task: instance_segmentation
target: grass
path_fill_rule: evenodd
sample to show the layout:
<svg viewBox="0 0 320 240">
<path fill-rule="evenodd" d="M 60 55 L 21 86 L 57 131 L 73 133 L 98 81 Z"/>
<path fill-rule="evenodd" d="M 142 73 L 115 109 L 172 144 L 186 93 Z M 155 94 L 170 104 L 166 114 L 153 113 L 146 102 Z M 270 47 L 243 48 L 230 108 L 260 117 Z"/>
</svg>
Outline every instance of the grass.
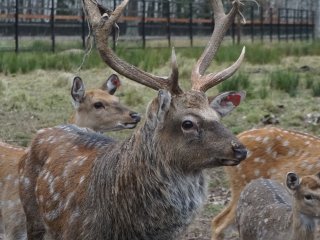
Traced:
<svg viewBox="0 0 320 240">
<path fill-rule="evenodd" d="M 270 84 L 271 88 L 278 89 L 283 91 L 289 94 L 291 97 L 295 97 L 297 94 L 300 79 L 298 74 L 290 71 L 284 70 L 276 70 L 270 74 Z"/>
<path fill-rule="evenodd" d="M 86 60 L 80 72 L 76 70 L 82 61 L 83 51 L 68 50 L 59 52 L 53 54 L 49 52 L 0 53 L 0 99 L 1 103 L 0 112 L 0 138 L 19 144 L 26 145 L 37 129 L 67 122 L 68 118 L 72 111 L 69 94 L 70 88 L 70 80 L 77 72 L 85 82 L 87 87 L 98 87 L 112 71 L 102 62 L 98 53 L 94 50 Z M 215 95 L 218 91 L 243 90 L 247 92 L 247 99 L 231 114 L 223 119 L 224 123 L 236 134 L 250 128 L 262 126 L 260 120 L 266 114 L 274 114 L 279 120 L 282 127 L 305 131 L 315 134 L 320 134 L 320 129 L 306 124 L 304 118 L 306 114 L 319 111 L 319 105 L 320 85 L 318 79 L 320 64 L 318 56 L 285 56 L 292 54 L 310 54 L 309 47 L 313 49 L 315 53 L 319 51 L 320 45 L 316 43 L 306 43 L 300 42 L 296 45 L 287 44 L 272 44 L 267 46 L 256 44 L 247 46 L 247 57 L 239 72 L 231 78 L 219 85 L 217 89 L 208 90 L 208 95 Z M 166 48 L 148 49 L 144 52 L 140 49 L 133 49 L 127 50 L 119 48 L 117 53 L 129 62 L 157 75 L 167 75 L 170 71 L 170 58 L 171 50 Z M 120 101 L 127 105 L 135 111 L 144 114 L 147 103 L 156 96 L 156 92 L 124 78 L 122 88 L 116 94 L 120 97 Z M 190 89 L 190 78 L 191 70 L 202 50 L 201 48 L 176 48 L 180 77 L 180 84 L 183 89 Z M 209 68 L 207 72 L 213 72 L 226 67 L 238 56 L 242 46 L 236 46 L 224 45 L 215 62 Z M 264 51 L 269 51 L 271 56 L 274 52 L 279 51 L 278 59 L 267 58 L 268 64 L 249 63 L 253 49 L 259 49 L 262 55 Z M 119 138 L 127 137 L 131 130 L 111 133 L 109 135 Z M 311 69 L 304 73 L 299 71 L 301 65 L 308 65 Z M 302 49 L 295 51 L 287 48 Z"/>
<path fill-rule="evenodd" d="M 73 46 L 76 51 L 65 50 L 71 44 L 67 42 L 65 46 L 57 47 L 57 53 L 46 52 L 42 49 L 50 49 L 50 43 L 38 40 L 27 44 L 36 51 L 32 52 L 22 52 L 18 54 L 10 52 L 0 52 L 0 71 L 7 74 L 18 73 L 27 73 L 38 69 L 51 70 L 56 70 L 75 71 L 80 65 L 83 59 L 84 53 L 81 49 L 81 44 L 77 41 Z M 280 62 L 283 57 L 291 56 L 320 55 L 320 42 L 303 42 L 297 43 L 293 42 L 285 43 L 262 44 L 256 43 L 246 45 L 246 61 L 252 64 L 275 64 Z M 127 50 L 125 42 L 120 42 L 116 52 L 120 57 L 137 66 L 147 71 L 152 71 L 169 61 L 171 53 L 171 48 L 148 48 L 144 50 L 136 48 Z M 227 44 L 222 45 L 215 58 L 216 62 L 219 64 L 226 62 L 232 62 L 237 59 L 241 51 L 242 46 Z M 105 64 L 101 61 L 98 53 L 94 50 L 92 50 L 82 69 L 104 68 Z M 196 60 L 201 54 L 204 49 L 200 47 L 188 48 L 176 48 L 176 51 L 181 57 Z"/>
</svg>

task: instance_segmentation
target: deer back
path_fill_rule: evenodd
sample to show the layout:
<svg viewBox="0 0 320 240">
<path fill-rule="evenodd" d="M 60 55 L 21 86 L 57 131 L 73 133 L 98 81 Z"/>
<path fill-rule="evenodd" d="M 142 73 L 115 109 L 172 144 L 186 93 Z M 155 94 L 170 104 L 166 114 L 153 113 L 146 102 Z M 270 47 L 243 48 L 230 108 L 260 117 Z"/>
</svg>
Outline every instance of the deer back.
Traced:
<svg viewBox="0 0 320 240">
<path fill-rule="evenodd" d="M 265 127 L 267 128 L 254 129 L 243 132 L 237 136 L 242 143 L 248 148 L 248 155 L 245 161 L 242 162 L 234 168 L 226 167 L 224 169 L 229 180 L 231 192 L 231 200 L 226 208 L 213 219 L 213 235 L 218 239 L 222 234 L 224 230 L 234 222 L 236 207 L 241 192 L 248 183 L 254 179 L 261 178 L 273 179 L 281 182 L 287 172 L 293 171 L 302 176 L 314 174 L 320 169 L 320 159 L 319 155 L 320 139 L 315 136 L 301 132 L 286 130 L 274 127 Z"/>
<path fill-rule="evenodd" d="M 290 239 L 294 240 L 301 239 L 316 239 L 316 232 L 319 227 L 320 205 L 320 180 L 318 174 L 305 176 L 300 179 L 296 173 L 291 172 L 287 174 L 286 187 L 276 181 L 268 179 L 258 179 L 254 180 L 247 185 L 242 192 L 238 204 L 236 218 L 240 235 L 240 239 L 246 240 L 257 239 L 273 239 L 277 240 L 284 239 Z"/>
</svg>

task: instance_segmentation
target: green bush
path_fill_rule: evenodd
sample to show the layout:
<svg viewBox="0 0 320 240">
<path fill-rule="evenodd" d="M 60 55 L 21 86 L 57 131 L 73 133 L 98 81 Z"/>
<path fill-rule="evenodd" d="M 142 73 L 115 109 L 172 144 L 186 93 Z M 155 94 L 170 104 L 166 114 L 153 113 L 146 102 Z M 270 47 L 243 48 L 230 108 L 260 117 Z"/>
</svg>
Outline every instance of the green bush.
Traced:
<svg viewBox="0 0 320 240">
<path fill-rule="evenodd" d="M 219 92 L 230 91 L 243 90 L 248 89 L 250 83 L 249 82 L 249 75 L 245 74 L 246 73 L 239 72 L 239 73 L 227 80 L 218 85 L 218 88 Z"/>
<path fill-rule="evenodd" d="M 318 81 L 314 81 L 312 86 L 312 90 L 313 96 L 318 97 L 320 97 L 320 82 Z"/>
<path fill-rule="evenodd" d="M 295 73 L 290 72 L 285 70 L 278 70 L 276 71 L 271 73 L 270 76 L 270 84 L 271 88 L 280 90 L 284 91 L 290 95 L 292 97 L 296 96 L 299 84 L 299 75 Z"/>
</svg>

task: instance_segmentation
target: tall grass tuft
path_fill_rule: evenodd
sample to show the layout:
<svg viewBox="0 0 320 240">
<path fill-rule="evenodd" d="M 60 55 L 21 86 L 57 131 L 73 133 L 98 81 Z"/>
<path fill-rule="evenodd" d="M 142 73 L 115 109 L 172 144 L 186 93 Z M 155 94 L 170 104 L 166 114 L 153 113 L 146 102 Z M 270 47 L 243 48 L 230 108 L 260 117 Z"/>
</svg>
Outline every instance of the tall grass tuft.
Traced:
<svg viewBox="0 0 320 240">
<path fill-rule="evenodd" d="M 250 83 L 249 82 L 249 76 L 246 74 L 242 72 L 240 72 L 228 80 L 227 80 L 218 85 L 218 88 L 219 92 L 230 91 L 234 91 L 239 90 L 248 89 Z"/>
<path fill-rule="evenodd" d="M 305 85 L 306 89 L 311 89 L 313 86 L 314 81 L 314 77 L 310 74 L 307 74 L 306 77 Z"/>
<path fill-rule="evenodd" d="M 285 70 L 278 70 L 276 71 L 271 73 L 269 77 L 270 77 L 270 86 L 271 88 L 281 90 L 286 92 L 292 97 L 296 96 L 299 84 L 299 75 Z"/>
<path fill-rule="evenodd" d="M 314 97 L 320 97 L 320 82 L 318 81 L 314 81 L 312 87 L 312 92 Z"/>
</svg>

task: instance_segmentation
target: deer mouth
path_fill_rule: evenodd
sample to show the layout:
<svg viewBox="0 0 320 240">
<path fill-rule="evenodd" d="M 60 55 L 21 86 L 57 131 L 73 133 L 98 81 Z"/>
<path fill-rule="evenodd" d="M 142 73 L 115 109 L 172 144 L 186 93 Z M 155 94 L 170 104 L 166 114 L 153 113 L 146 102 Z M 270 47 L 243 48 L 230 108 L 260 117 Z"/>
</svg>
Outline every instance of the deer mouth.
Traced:
<svg viewBox="0 0 320 240">
<path fill-rule="evenodd" d="M 132 129 L 136 127 L 137 123 L 138 122 L 130 122 L 126 123 L 118 123 L 117 128 L 120 129 Z"/>
<path fill-rule="evenodd" d="M 226 166 L 233 166 L 238 165 L 241 161 L 238 159 L 218 159 L 218 161 L 219 161 L 221 165 Z"/>
<path fill-rule="evenodd" d="M 128 129 L 132 129 L 136 127 L 137 123 L 136 122 L 134 123 L 126 123 L 122 124 L 123 128 Z"/>
</svg>

